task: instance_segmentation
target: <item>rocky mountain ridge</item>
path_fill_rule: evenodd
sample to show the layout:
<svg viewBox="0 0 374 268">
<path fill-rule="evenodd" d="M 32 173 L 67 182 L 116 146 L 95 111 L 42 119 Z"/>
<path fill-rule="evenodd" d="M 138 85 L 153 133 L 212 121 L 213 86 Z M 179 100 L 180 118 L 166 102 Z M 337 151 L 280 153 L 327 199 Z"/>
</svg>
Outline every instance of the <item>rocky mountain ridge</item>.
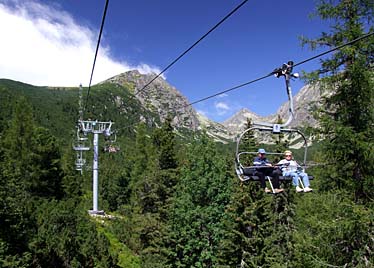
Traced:
<svg viewBox="0 0 374 268">
<path fill-rule="evenodd" d="M 141 103 L 143 107 L 152 112 L 159 114 L 162 123 L 170 113 L 173 116 L 172 121 L 173 125 L 178 127 L 183 127 L 195 130 L 199 128 L 200 124 L 197 113 L 189 103 L 187 99 L 174 87 L 169 84 L 163 79 L 159 77 L 155 79 L 156 74 L 140 74 L 137 70 L 133 70 L 118 75 L 101 82 L 104 83 L 108 82 L 121 85 L 127 87 Z M 155 80 L 148 85 L 153 79 Z"/>
<path fill-rule="evenodd" d="M 154 80 L 155 74 L 140 74 L 138 71 L 134 70 L 117 75 L 102 82 L 103 83 L 112 83 L 121 85 L 127 87 L 141 103 L 144 108 L 159 114 L 161 121 L 164 121 L 168 115 L 172 116 L 172 123 L 177 128 L 187 128 L 194 131 L 199 130 L 205 130 L 207 134 L 216 140 L 224 143 L 235 138 L 244 128 L 248 117 L 254 122 L 261 122 L 276 123 L 278 115 L 284 119 L 288 119 L 288 114 L 289 106 L 288 102 L 284 103 L 275 114 L 264 117 L 258 115 L 246 109 L 242 109 L 229 119 L 223 122 L 222 124 L 215 122 L 196 112 L 193 107 L 189 105 L 189 101 L 174 87 L 167 83 L 163 78 L 159 77 Z M 311 111 L 313 106 L 321 97 L 318 87 L 306 85 L 293 98 L 295 115 L 290 127 L 316 126 L 317 122 L 312 118 Z M 154 82 L 150 83 L 153 78 Z"/>
<path fill-rule="evenodd" d="M 317 126 L 317 121 L 313 118 L 312 113 L 321 98 L 321 94 L 318 86 L 306 85 L 293 97 L 294 111 L 294 117 L 292 121 L 289 126 L 292 127 Z M 276 123 L 279 115 L 285 122 L 289 116 L 289 102 L 284 102 L 286 103 L 282 104 L 275 114 L 263 117 L 256 114 L 252 112 L 247 109 L 243 109 L 239 111 L 233 116 L 227 120 L 222 123 L 229 131 L 233 133 L 237 133 L 241 131 L 245 126 L 247 118 L 251 118 L 253 122 L 259 122 Z"/>
</svg>

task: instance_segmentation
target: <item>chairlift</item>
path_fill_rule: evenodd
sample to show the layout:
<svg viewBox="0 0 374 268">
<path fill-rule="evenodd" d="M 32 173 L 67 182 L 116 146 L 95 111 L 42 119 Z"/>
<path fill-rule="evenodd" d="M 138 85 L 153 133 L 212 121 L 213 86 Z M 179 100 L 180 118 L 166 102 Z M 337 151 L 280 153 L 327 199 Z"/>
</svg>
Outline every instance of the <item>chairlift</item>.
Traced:
<svg viewBox="0 0 374 268">
<path fill-rule="evenodd" d="M 75 162 L 76 170 L 81 172 L 82 175 L 83 169 L 84 168 L 86 163 L 86 159 L 83 158 L 83 151 L 77 151 L 77 158 Z"/>
<path fill-rule="evenodd" d="M 82 133 L 80 129 L 78 129 L 77 132 L 77 139 L 73 144 L 73 148 L 76 152 L 76 160 L 75 162 L 76 170 L 81 172 L 81 174 L 86 163 L 86 161 L 83 157 L 83 152 L 91 150 L 90 149 L 90 147 L 86 145 L 85 144 L 85 143 L 88 138 L 84 136 L 81 136 Z"/>
<path fill-rule="evenodd" d="M 117 145 L 116 144 L 115 146 L 117 137 L 115 132 L 105 132 L 105 141 L 106 143 L 103 150 L 104 150 L 104 152 L 112 153 L 116 153 L 120 151 L 120 147 Z M 112 136 L 115 138 L 110 138 Z"/>
<path fill-rule="evenodd" d="M 287 64 L 283 64 L 282 68 L 275 69 L 272 73 L 278 78 L 284 75 L 289 104 L 289 119 L 283 124 L 275 124 L 263 122 L 254 122 L 252 127 L 243 131 L 238 137 L 236 147 L 235 167 L 236 173 L 240 181 L 259 181 L 259 177 L 253 175 L 258 168 L 275 168 L 273 167 L 265 167 L 253 166 L 253 164 L 245 163 L 244 159 L 251 155 L 253 159 L 258 152 L 242 151 L 240 145 L 245 134 L 250 131 L 258 131 L 261 133 L 267 132 L 273 134 L 279 134 L 283 133 L 294 134 L 298 134 L 303 139 L 304 155 L 301 167 L 306 168 L 307 148 L 307 141 L 305 136 L 299 129 L 286 128 L 292 122 L 294 115 L 292 94 L 290 84 L 290 78 L 298 78 L 298 73 L 292 73 L 293 67 L 293 62 L 289 61 Z M 279 181 L 292 181 L 291 177 L 279 176 Z M 269 182 L 273 193 L 275 193 L 270 177 L 266 175 L 266 178 Z M 279 153 L 267 152 L 267 155 L 283 155 L 283 153 Z M 314 176 L 309 176 L 310 181 Z"/>
<path fill-rule="evenodd" d="M 82 170 L 83 166 L 86 164 L 86 160 L 82 158 L 77 158 L 76 162 L 75 160 L 76 170 Z"/>
<path fill-rule="evenodd" d="M 87 137 L 81 136 L 81 132 L 78 128 L 77 133 L 77 139 L 75 143 L 73 145 L 73 149 L 76 151 L 89 151 L 90 149 L 90 147 L 84 144 L 87 139 Z"/>
</svg>

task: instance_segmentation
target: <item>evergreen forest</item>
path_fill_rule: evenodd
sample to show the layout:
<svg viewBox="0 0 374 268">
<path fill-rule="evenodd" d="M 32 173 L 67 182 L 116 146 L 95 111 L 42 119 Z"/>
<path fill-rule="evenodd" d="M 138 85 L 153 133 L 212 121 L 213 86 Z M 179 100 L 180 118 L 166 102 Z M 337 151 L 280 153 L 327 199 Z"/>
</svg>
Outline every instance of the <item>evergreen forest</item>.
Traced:
<svg viewBox="0 0 374 268">
<path fill-rule="evenodd" d="M 315 164 L 306 170 L 315 179 L 311 181 L 312 193 L 296 193 L 290 182 L 283 182 L 284 193 L 275 195 L 265 194 L 257 182 L 240 182 L 234 171 L 235 145 L 216 143 L 206 133 L 174 129 L 171 118 L 161 122 L 157 115 L 146 110 L 134 96 L 130 88 L 107 83 L 92 86 L 85 117 L 102 121 L 113 121 L 118 149 L 116 153 L 103 152 L 110 142 L 100 137 L 99 206 L 107 215 L 103 217 L 89 215 L 88 210 L 92 209 L 92 151 L 88 151 L 85 157 L 88 163 L 81 173 L 75 169 L 76 153 L 72 148 L 77 136 L 76 122 L 79 114 L 78 88 L 61 88 L 39 87 L 5 79 L 0 79 L 0 267 L 124 267 L 128 268 L 253 267 L 374 267 L 374 126 L 374 34 L 337 50 L 320 60 L 320 69 L 303 74 L 306 83 L 317 84 L 325 94 L 313 114 L 319 123 L 318 128 L 308 129 L 308 138 L 314 142 L 308 157 Z M 374 2 L 370 0 L 344 0 L 338 1 L 320 0 L 313 16 L 332 23 L 331 32 L 324 32 L 316 39 L 301 38 L 302 45 L 312 50 L 337 47 L 374 31 Z M 252 133 L 247 133 L 243 145 L 250 151 L 258 150 L 258 143 Z M 278 135 L 274 146 L 265 148 L 282 152 L 287 149 L 287 140 Z"/>
</svg>

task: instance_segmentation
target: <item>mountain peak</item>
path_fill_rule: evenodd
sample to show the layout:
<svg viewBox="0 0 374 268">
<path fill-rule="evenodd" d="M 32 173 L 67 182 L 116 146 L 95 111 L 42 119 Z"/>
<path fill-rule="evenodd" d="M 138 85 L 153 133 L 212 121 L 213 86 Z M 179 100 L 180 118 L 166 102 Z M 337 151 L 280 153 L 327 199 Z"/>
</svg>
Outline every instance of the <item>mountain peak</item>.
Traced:
<svg viewBox="0 0 374 268">
<path fill-rule="evenodd" d="M 298 93 L 293 97 L 294 107 L 294 118 L 290 125 L 292 127 L 298 127 L 307 125 L 314 126 L 318 125 L 316 121 L 311 114 L 311 110 L 314 104 L 320 100 L 321 96 L 320 92 L 317 85 L 313 86 L 307 85 L 302 87 Z M 258 122 L 276 123 L 277 119 L 279 115 L 282 119 L 287 119 L 289 111 L 289 102 L 285 102 L 277 111 L 276 113 L 265 117 L 260 116 L 253 112 L 245 108 L 243 108 L 230 118 L 222 123 L 230 132 L 235 133 L 239 133 L 244 130 L 247 122 L 247 118 L 251 119 L 253 123 Z"/>
<path fill-rule="evenodd" d="M 252 122 L 257 121 L 261 121 L 262 117 L 253 112 L 246 108 L 243 108 L 240 110 L 230 118 L 224 121 L 222 124 L 223 125 L 227 128 L 229 132 L 236 133 L 244 128 L 247 122 L 247 118 L 251 118 Z"/>
<path fill-rule="evenodd" d="M 243 108 L 230 118 L 219 124 L 201 116 L 190 106 L 188 101 L 180 92 L 161 77 L 154 78 L 157 74 L 141 74 L 137 69 L 119 74 L 103 82 L 115 83 L 125 87 L 133 93 L 143 106 L 148 110 L 159 115 L 162 122 L 170 115 L 173 117 L 172 124 L 178 128 L 183 127 L 188 128 L 192 130 L 205 129 L 217 138 L 220 136 L 225 139 L 231 136 L 233 137 L 245 129 L 248 117 L 254 123 L 259 122 L 276 123 L 278 116 L 283 119 L 288 118 L 289 108 L 289 103 L 285 102 L 278 110 L 276 114 L 263 117 L 253 112 L 246 108 Z M 294 111 L 295 117 L 289 126 L 296 127 L 306 125 L 316 126 L 316 122 L 311 115 L 310 110 L 313 102 L 319 101 L 320 95 L 318 87 L 307 85 L 302 88 L 293 98 L 294 104 Z"/>
<path fill-rule="evenodd" d="M 172 124 L 178 127 L 185 127 L 194 130 L 198 129 L 199 123 L 196 112 L 189 104 L 187 98 L 180 93 L 176 88 L 172 86 L 160 76 L 153 80 L 157 74 L 142 74 L 137 70 L 130 70 L 132 71 L 125 72 L 111 78 L 102 83 L 111 83 L 118 84 L 127 88 L 130 92 L 134 94 L 135 96 L 146 109 L 159 115 L 162 122 L 169 116 L 173 116 Z"/>
</svg>

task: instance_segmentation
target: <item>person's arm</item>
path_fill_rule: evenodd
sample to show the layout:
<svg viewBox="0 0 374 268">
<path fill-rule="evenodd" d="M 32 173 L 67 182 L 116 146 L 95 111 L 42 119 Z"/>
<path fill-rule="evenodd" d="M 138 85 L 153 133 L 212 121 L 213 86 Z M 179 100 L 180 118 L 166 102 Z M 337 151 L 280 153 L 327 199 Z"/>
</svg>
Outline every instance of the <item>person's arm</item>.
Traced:
<svg viewBox="0 0 374 268">
<path fill-rule="evenodd" d="M 264 161 L 265 166 L 274 166 L 267 160 L 269 159 L 265 158 Z"/>
<path fill-rule="evenodd" d="M 254 166 L 258 166 L 262 165 L 262 162 L 260 158 L 258 157 L 257 156 L 254 160 L 253 164 Z"/>
<path fill-rule="evenodd" d="M 305 172 L 304 168 L 295 161 L 297 160 L 294 160 L 294 161 L 296 165 L 296 170 L 300 172 Z"/>
<path fill-rule="evenodd" d="M 289 164 L 287 160 L 283 159 L 279 161 L 276 165 L 277 166 L 282 170 L 286 168 L 288 165 Z"/>
</svg>

